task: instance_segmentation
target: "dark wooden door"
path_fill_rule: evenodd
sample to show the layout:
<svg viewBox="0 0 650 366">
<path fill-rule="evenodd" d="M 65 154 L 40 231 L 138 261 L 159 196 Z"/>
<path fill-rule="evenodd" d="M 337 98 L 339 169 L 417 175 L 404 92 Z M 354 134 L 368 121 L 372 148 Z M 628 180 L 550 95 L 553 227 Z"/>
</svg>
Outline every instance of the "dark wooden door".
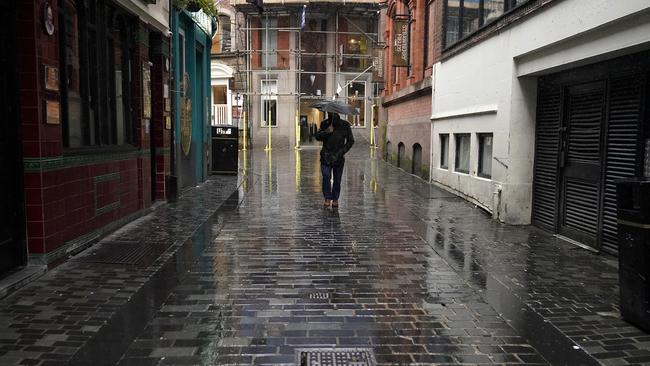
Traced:
<svg viewBox="0 0 650 366">
<path fill-rule="evenodd" d="M 565 106 L 563 122 L 560 132 L 560 155 L 559 159 L 561 176 L 560 191 L 560 214 L 559 233 L 583 243 L 598 250 L 598 240 L 601 197 L 601 190 L 603 130 L 606 100 L 606 83 L 602 81 L 570 86 L 565 89 Z"/>
<path fill-rule="evenodd" d="M 20 167 L 22 162 L 20 150 L 17 98 L 16 65 L 15 0 L 0 2 L 0 57 L 0 116 L 3 131 L 0 136 L 0 276 L 25 263 L 26 256 L 24 240 L 24 216 L 22 206 L 22 171 Z"/>
</svg>

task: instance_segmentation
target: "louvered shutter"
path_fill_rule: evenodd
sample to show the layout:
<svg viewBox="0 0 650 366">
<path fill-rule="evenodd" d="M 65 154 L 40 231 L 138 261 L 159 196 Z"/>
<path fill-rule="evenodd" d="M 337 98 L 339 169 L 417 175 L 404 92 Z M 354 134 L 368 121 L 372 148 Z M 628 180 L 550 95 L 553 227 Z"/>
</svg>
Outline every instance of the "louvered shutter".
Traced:
<svg viewBox="0 0 650 366">
<path fill-rule="evenodd" d="M 602 226 L 602 250 L 613 254 L 617 254 L 617 234 L 616 187 L 614 182 L 618 179 L 633 177 L 636 173 L 639 129 L 639 119 L 641 115 L 641 104 L 642 78 L 636 76 L 611 80 L 608 119 L 608 128 L 604 191 Z"/>
<path fill-rule="evenodd" d="M 561 115 L 560 109 L 561 105 L 561 90 L 559 86 L 544 85 L 544 80 L 540 79 L 539 84 L 536 126 L 535 153 L 532 220 L 534 224 L 548 230 L 555 231 L 556 227 L 557 205 L 558 199 L 557 192 L 559 131 Z"/>
</svg>

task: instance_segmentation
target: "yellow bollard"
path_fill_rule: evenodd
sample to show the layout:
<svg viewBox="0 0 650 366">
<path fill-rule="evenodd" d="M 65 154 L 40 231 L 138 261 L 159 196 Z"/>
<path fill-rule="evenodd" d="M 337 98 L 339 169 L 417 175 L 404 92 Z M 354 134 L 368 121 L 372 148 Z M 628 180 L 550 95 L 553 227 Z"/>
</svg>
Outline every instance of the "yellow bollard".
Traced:
<svg viewBox="0 0 650 366">
<path fill-rule="evenodd" d="M 295 149 L 297 150 L 294 150 L 295 154 L 295 178 L 296 192 L 300 192 L 300 186 L 301 166 L 301 152 L 299 149 Z"/>
<path fill-rule="evenodd" d="M 247 139 L 246 141 L 247 133 L 247 119 L 246 121 L 247 114 L 245 110 L 243 113 L 243 149 L 241 150 L 246 151 L 247 149 Z"/>
<path fill-rule="evenodd" d="M 375 109 L 376 105 L 374 103 L 371 107 L 371 120 L 370 143 L 370 147 L 372 148 L 376 148 L 375 137 L 374 128 L 375 130 L 374 123 L 375 113 Z"/>
</svg>

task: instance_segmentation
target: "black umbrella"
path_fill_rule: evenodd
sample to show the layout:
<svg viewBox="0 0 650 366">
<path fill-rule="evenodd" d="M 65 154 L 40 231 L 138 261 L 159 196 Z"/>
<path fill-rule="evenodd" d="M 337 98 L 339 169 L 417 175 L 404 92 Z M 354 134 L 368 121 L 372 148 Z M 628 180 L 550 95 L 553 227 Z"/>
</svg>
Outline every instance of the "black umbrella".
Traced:
<svg viewBox="0 0 650 366">
<path fill-rule="evenodd" d="M 347 115 L 360 115 L 358 109 L 348 104 L 335 100 L 323 100 L 314 103 L 309 106 L 324 112 L 329 112 Z"/>
</svg>

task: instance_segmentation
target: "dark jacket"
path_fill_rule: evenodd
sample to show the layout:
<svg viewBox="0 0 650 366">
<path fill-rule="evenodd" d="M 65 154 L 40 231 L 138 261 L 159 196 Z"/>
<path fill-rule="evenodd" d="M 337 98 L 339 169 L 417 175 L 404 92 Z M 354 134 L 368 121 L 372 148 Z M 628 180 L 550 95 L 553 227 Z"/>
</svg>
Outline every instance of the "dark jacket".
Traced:
<svg viewBox="0 0 650 366">
<path fill-rule="evenodd" d="M 332 117 L 321 122 L 320 129 L 316 132 L 315 137 L 318 140 L 324 142 L 320 154 L 321 163 L 332 165 L 340 165 L 344 163 L 344 154 L 348 152 L 354 144 L 354 140 L 350 124 L 346 121 L 337 116 L 332 116 Z M 334 127 L 334 131 L 330 133 L 324 131 L 332 124 Z"/>
</svg>

